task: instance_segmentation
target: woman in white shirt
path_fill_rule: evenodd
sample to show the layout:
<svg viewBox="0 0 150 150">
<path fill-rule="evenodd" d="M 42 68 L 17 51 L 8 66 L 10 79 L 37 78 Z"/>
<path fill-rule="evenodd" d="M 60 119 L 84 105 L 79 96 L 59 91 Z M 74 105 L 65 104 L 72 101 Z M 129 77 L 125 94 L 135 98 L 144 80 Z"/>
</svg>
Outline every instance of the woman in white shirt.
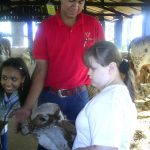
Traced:
<svg viewBox="0 0 150 150">
<path fill-rule="evenodd" d="M 91 47 L 87 50 L 84 56 L 85 63 L 89 70 L 88 74 L 89 74 L 91 81 L 93 85 L 100 89 L 100 93 L 99 93 L 90 101 L 86 105 L 81 111 L 76 119 L 76 123 L 77 135 L 74 142 L 72 150 L 130 150 L 130 142 L 133 136 L 135 130 L 137 118 L 137 113 L 136 108 L 134 102 L 134 86 L 133 81 L 134 77 L 128 62 L 129 61 L 123 60 L 117 48 L 113 43 L 106 41 L 102 41 L 96 43 Z"/>
</svg>

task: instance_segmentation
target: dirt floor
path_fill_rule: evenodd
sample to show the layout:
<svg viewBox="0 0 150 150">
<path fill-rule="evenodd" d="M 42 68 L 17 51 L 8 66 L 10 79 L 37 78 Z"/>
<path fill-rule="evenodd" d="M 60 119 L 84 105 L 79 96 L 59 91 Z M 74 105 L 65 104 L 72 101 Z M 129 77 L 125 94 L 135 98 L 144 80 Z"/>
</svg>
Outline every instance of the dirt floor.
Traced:
<svg viewBox="0 0 150 150">
<path fill-rule="evenodd" d="M 20 134 L 16 134 L 14 131 L 14 121 L 12 120 L 10 120 L 9 125 L 9 150 L 36 150 L 37 146 L 37 142 L 36 141 L 31 135 L 23 136 Z"/>
</svg>

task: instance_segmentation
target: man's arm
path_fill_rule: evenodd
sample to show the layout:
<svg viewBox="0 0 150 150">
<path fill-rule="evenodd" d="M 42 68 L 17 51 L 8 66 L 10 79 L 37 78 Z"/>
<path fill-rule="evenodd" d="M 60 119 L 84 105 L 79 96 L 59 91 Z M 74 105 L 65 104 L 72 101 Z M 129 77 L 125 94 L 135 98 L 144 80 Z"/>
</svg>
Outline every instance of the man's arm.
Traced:
<svg viewBox="0 0 150 150">
<path fill-rule="evenodd" d="M 30 109 L 31 110 L 35 105 L 41 92 L 43 88 L 45 79 L 47 72 L 47 61 L 43 60 L 37 60 L 36 62 L 36 66 L 32 76 L 32 82 L 29 93 L 28 94 L 25 104 L 23 107 L 23 108 L 28 109 Z"/>
<path fill-rule="evenodd" d="M 32 83 L 27 97 L 24 105 L 21 109 L 19 109 L 11 114 L 14 116 L 15 116 L 16 122 L 17 124 L 22 122 L 26 120 L 30 116 L 31 112 L 31 111 L 35 105 L 41 92 L 43 88 L 44 83 L 47 72 L 47 61 L 43 60 L 38 60 L 37 59 L 36 64 L 32 77 Z"/>
</svg>

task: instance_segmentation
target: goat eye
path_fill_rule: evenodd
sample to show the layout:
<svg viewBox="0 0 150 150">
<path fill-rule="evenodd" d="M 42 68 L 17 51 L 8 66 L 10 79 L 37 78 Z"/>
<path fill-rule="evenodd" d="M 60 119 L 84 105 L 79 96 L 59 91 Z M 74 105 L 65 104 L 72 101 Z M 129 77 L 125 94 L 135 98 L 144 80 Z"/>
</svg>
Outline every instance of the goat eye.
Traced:
<svg viewBox="0 0 150 150">
<path fill-rule="evenodd" d="M 45 118 L 41 118 L 43 117 L 39 118 L 39 120 L 43 122 L 46 121 Z"/>
<path fill-rule="evenodd" d="M 148 49 L 146 48 L 144 50 L 146 54 L 148 51 Z"/>
</svg>

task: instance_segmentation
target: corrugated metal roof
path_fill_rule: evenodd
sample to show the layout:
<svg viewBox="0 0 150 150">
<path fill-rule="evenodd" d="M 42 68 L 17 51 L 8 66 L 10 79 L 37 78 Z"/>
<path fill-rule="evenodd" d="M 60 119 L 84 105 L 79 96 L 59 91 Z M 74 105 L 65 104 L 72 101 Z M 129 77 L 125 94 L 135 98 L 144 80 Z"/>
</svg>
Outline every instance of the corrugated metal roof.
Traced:
<svg viewBox="0 0 150 150">
<path fill-rule="evenodd" d="M 140 14 L 142 13 L 142 6 L 143 8 L 149 6 L 150 6 L 150 1 L 148 0 L 86 0 L 84 9 L 85 13 L 87 13 L 96 16 L 100 19 L 102 18 L 106 20 L 111 21 L 118 16 L 132 18 L 133 15 Z M 0 0 L 0 20 L 20 21 L 33 20 L 41 20 L 46 17 L 48 16 L 46 4 L 51 1 L 54 6 L 56 10 L 59 8 L 60 2 L 59 0 L 50 0 L 50 1 L 46 0 Z"/>
</svg>

